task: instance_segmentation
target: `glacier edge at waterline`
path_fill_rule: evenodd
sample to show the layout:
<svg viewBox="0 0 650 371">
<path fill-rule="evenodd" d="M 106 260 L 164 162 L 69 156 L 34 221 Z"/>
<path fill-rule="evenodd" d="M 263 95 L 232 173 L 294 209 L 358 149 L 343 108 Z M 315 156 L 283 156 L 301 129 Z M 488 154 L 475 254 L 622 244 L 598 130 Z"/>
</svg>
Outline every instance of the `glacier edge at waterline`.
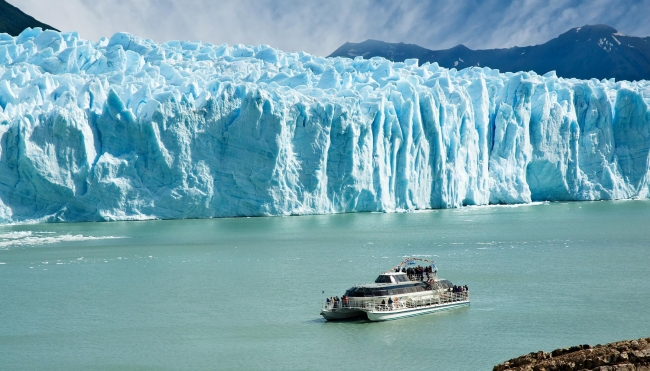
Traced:
<svg viewBox="0 0 650 371">
<path fill-rule="evenodd" d="M 80 38 L 78 34 L 28 29 L 16 38 L 0 33 L 0 221 L 88 221 L 283 215 L 452 208 L 465 205 L 514 204 L 550 200 L 605 200 L 649 197 L 650 163 L 650 82 L 562 79 L 551 73 L 541 76 L 533 72 L 505 73 L 477 66 L 459 71 L 410 60 L 398 64 L 379 58 L 366 59 L 324 58 L 304 53 L 285 53 L 268 46 L 221 45 L 173 41 L 160 44 L 121 32 L 95 43 Z"/>
</svg>

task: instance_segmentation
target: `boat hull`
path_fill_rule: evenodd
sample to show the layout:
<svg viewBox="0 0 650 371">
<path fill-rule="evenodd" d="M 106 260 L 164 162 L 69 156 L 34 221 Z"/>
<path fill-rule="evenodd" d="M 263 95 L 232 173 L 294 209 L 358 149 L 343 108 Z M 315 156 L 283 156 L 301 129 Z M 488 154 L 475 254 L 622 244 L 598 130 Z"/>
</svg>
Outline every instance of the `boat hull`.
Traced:
<svg viewBox="0 0 650 371">
<path fill-rule="evenodd" d="M 366 318 L 366 312 L 360 309 L 356 308 L 337 308 L 335 309 L 323 309 L 320 314 L 327 320 L 330 321 L 345 320 L 357 318 Z"/>
<path fill-rule="evenodd" d="M 459 301 L 441 304 L 411 308 L 402 308 L 395 310 L 366 310 L 367 318 L 371 321 L 382 321 L 391 320 L 408 317 L 431 313 L 435 312 L 449 310 L 469 306 L 470 304 L 469 300 L 462 300 L 464 301 Z"/>
</svg>

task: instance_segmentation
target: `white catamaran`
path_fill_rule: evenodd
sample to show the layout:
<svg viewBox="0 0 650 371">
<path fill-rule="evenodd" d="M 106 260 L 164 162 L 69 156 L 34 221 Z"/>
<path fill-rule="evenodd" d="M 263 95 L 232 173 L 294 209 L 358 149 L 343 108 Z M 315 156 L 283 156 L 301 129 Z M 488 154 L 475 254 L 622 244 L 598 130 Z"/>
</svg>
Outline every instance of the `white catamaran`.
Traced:
<svg viewBox="0 0 650 371">
<path fill-rule="evenodd" d="M 469 293 L 467 286 L 457 286 L 445 279 L 437 277 L 437 269 L 434 263 L 425 259 L 413 258 L 407 258 L 398 266 L 391 270 L 378 276 L 374 283 L 351 287 L 342 298 L 330 298 L 324 303 L 320 314 L 328 321 L 365 318 L 374 321 L 390 320 L 467 306 L 470 304 Z M 418 265 L 412 268 L 416 261 L 427 263 L 425 267 Z"/>
</svg>

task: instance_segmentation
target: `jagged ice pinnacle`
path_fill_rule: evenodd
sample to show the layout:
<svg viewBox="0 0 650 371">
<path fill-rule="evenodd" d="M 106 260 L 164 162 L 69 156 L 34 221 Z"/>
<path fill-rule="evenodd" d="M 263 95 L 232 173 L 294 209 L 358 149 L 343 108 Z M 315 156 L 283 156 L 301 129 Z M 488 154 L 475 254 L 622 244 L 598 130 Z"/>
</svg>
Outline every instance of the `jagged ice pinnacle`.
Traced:
<svg viewBox="0 0 650 371">
<path fill-rule="evenodd" d="M 302 53 L 285 53 L 268 46 L 220 45 L 173 41 L 159 44 L 122 32 L 96 43 L 81 39 L 78 34 L 27 29 L 17 37 L 0 34 L 0 221 L 76 221 L 278 215 L 447 208 L 471 205 L 525 203 L 544 200 L 584 200 L 648 198 L 650 175 L 650 85 L 647 81 L 633 82 L 562 79 L 551 73 L 542 76 L 529 72 L 503 74 L 489 68 L 445 69 L 434 63 L 419 66 L 416 59 L 397 64 L 380 58 L 364 59 L 324 58 Z"/>
</svg>

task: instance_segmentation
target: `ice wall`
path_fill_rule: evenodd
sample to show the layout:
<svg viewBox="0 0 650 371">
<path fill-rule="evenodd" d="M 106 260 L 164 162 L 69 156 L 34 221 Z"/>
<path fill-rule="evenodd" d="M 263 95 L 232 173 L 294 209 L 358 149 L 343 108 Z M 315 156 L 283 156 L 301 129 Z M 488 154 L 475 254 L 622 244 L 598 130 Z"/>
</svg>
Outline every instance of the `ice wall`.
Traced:
<svg viewBox="0 0 650 371">
<path fill-rule="evenodd" d="M 173 41 L 161 44 L 122 33 L 96 43 L 81 39 L 77 34 L 29 29 L 16 38 L 0 34 L 0 221 L 83 221 L 157 218 L 185 218 L 408 210 L 494 203 L 525 203 L 538 200 L 591 200 L 648 197 L 650 137 L 650 83 L 565 79 L 529 72 L 503 74 L 487 68 L 445 69 L 435 64 L 418 65 L 416 59 L 396 64 L 380 58 L 366 59 L 323 58 L 303 53 L 285 53 L 267 46 L 233 46 Z"/>
</svg>

